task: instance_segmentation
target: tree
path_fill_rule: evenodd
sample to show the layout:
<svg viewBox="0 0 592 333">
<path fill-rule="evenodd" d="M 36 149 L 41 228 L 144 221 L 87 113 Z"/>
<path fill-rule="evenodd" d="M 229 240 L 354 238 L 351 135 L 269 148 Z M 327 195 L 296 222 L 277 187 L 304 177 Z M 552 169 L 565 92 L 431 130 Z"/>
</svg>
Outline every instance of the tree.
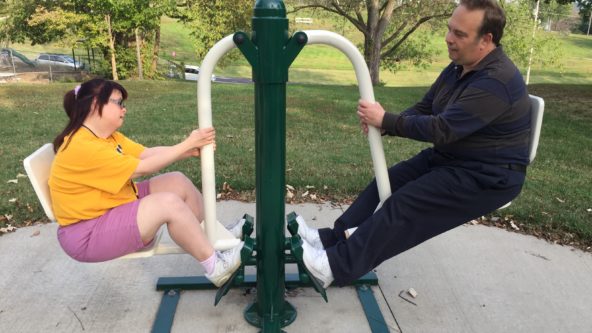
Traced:
<svg viewBox="0 0 592 333">
<path fill-rule="evenodd" d="M 558 64 L 563 53 L 556 35 L 549 33 L 539 32 L 533 35 L 533 27 L 534 23 L 533 12 L 533 6 L 537 3 L 530 0 L 517 0 L 510 3 L 502 2 L 501 4 L 506 14 L 507 20 L 504 36 L 501 42 L 506 52 L 518 67 L 525 68 L 532 64 L 536 64 L 544 66 L 549 66 Z M 535 28 L 538 31 L 539 25 L 537 21 Z"/>
<path fill-rule="evenodd" d="M 585 33 L 589 35 L 591 31 L 592 19 L 592 0 L 554 0 L 561 4 L 567 4 L 576 3 L 579 9 L 579 13 L 582 19 L 580 30 Z M 545 0 L 546 3 L 552 0 Z"/>
<path fill-rule="evenodd" d="M 409 57 L 420 51 L 422 57 L 426 55 L 419 49 L 410 47 L 410 38 L 422 25 L 435 20 L 441 20 L 450 16 L 456 5 L 454 1 L 446 0 L 369 0 L 365 1 L 357 0 L 305 0 L 294 6 L 293 12 L 297 12 L 306 9 L 320 9 L 346 19 L 358 30 L 362 33 L 364 40 L 362 49 L 364 57 L 368 66 L 373 84 L 380 84 L 380 72 L 381 62 L 385 62 L 389 68 L 395 68 L 395 64 L 401 60 Z M 417 44 L 425 47 L 427 43 L 415 40 Z"/>
<path fill-rule="evenodd" d="M 196 40 L 196 54 L 198 58 L 203 58 L 214 44 L 224 37 L 237 31 L 250 31 L 251 21 L 253 10 L 254 0 L 221 0 L 217 1 L 205 0 L 188 0 L 178 5 L 176 15 L 182 22 L 192 30 L 192 35 Z"/>
<path fill-rule="evenodd" d="M 582 21 L 581 20 L 580 30 L 584 33 L 588 35 L 592 32 L 592 0 L 582 0 L 578 2 L 579 11 Z"/>
<path fill-rule="evenodd" d="M 545 30 L 557 30 L 556 27 L 558 22 L 561 21 L 570 16 L 572 9 L 572 4 L 566 3 L 560 3 L 561 0 L 550 0 L 546 1 L 542 1 L 540 4 L 539 18 L 542 23 Z"/>
<path fill-rule="evenodd" d="M 65 0 L 44 1 L 40 0 L 10 1 L 7 11 L 10 16 L 0 27 L 0 38 L 12 42 L 23 42 L 27 40 L 33 44 L 39 44 L 57 41 L 69 47 L 74 47 L 81 39 L 89 47 L 101 50 L 105 59 L 111 62 L 111 74 L 113 78 L 130 76 L 134 68 L 139 67 L 138 62 L 145 59 L 137 59 L 136 52 L 131 51 L 137 42 L 141 47 L 145 47 L 145 37 L 160 36 L 154 31 L 160 29 L 160 17 L 168 11 L 172 11 L 175 6 L 175 0 L 91 0 L 87 1 Z M 147 59 L 150 64 L 158 53 L 151 53 L 151 58 Z M 137 29 L 139 39 L 135 38 Z M 160 38 L 155 38 L 155 42 L 159 42 Z M 149 77 L 155 73 L 151 72 Z"/>
</svg>

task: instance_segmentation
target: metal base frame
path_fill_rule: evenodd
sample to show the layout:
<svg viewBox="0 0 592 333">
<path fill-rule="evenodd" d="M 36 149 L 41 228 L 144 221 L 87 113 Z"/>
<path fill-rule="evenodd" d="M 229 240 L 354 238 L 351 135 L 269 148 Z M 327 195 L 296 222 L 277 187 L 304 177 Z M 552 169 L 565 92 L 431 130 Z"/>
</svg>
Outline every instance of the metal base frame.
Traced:
<svg viewBox="0 0 592 333">
<path fill-rule="evenodd" d="M 163 291 L 162 299 L 154 321 L 153 327 L 151 332 L 156 333 L 162 333 L 171 332 L 177 306 L 182 290 L 213 290 L 218 289 L 212 283 L 203 276 L 191 276 L 189 277 L 162 277 L 157 280 L 156 290 Z M 378 285 L 378 278 L 374 272 L 370 272 L 359 279 L 352 284 L 356 289 L 358 296 L 372 332 L 377 333 L 390 332 L 381 312 L 371 287 Z M 286 288 L 311 287 L 311 283 L 302 283 L 297 273 L 286 274 L 285 282 Z M 244 275 L 244 282 L 239 285 L 235 286 L 245 288 L 256 287 L 256 275 Z M 282 320 L 282 327 L 290 324 L 296 317 L 296 309 L 289 318 Z M 257 320 L 252 318 L 252 313 L 248 307 L 245 311 L 245 318 L 251 318 L 250 323 Z M 290 303 L 286 302 L 290 307 Z"/>
</svg>

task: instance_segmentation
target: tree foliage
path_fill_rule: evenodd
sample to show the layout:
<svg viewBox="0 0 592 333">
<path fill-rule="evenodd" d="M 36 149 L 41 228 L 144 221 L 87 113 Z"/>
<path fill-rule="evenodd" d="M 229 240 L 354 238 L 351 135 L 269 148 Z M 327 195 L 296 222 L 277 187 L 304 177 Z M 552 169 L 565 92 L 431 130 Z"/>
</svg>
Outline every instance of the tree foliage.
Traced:
<svg viewBox="0 0 592 333">
<path fill-rule="evenodd" d="M 346 19 L 358 30 L 362 33 L 364 40 L 362 48 L 364 57 L 369 68 L 373 84 L 378 84 L 380 80 L 379 76 L 381 64 L 385 64 L 388 69 L 397 70 L 400 60 L 411 59 L 417 63 L 424 61 L 431 53 L 426 37 L 415 34 L 419 28 L 427 23 L 445 19 L 450 16 L 455 6 L 454 1 L 446 0 L 370 0 L 366 1 L 356 0 L 302 0 L 293 6 L 296 12 L 305 9 L 320 9 Z M 414 38 L 410 38 L 413 34 Z"/>
<path fill-rule="evenodd" d="M 532 57 L 532 64 L 536 64 L 546 66 L 557 65 L 562 55 L 562 51 L 556 35 L 542 31 L 537 21 L 536 29 L 536 33 L 533 39 L 533 30 L 535 26 L 533 15 L 532 1 L 528 0 L 519 0 L 509 3 L 501 3 L 506 13 L 507 23 L 502 41 L 504 49 L 510 58 L 520 67 L 525 68 L 528 66 L 531 53 L 531 48 L 533 48 Z"/>
<path fill-rule="evenodd" d="M 203 58 L 212 46 L 224 37 L 237 31 L 250 31 L 254 0 L 230 0 L 224 1 L 220 0 L 216 1 L 208 0 L 188 0 L 177 7 L 177 16 L 187 26 L 191 29 L 192 35 L 195 39 L 196 54 L 198 58 Z"/>
<path fill-rule="evenodd" d="M 142 44 L 151 49 L 152 40 L 156 34 L 156 30 L 160 28 L 160 17 L 175 8 L 175 0 L 55 0 L 51 1 L 39 0 L 8 0 L 5 9 L 9 16 L 0 23 L 0 39 L 7 43 L 16 42 L 23 43 L 27 41 L 33 44 L 43 44 L 53 42 L 58 42 L 67 47 L 74 47 L 81 44 L 88 47 L 99 49 L 107 61 L 111 55 L 109 40 L 113 39 L 115 52 L 126 58 L 130 47 L 135 46 L 135 29 L 139 28 L 142 33 Z M 129 77 L 135 68 L 132 61 L 125 61 L 117 65 L 117 70 L 121 72 L 123 77 Z M 109 28 L 106 22 L 111 22 L 111 37 L 109 33 Z M 146 56 L 154 56 L 145 51 Z"/>
</svg>

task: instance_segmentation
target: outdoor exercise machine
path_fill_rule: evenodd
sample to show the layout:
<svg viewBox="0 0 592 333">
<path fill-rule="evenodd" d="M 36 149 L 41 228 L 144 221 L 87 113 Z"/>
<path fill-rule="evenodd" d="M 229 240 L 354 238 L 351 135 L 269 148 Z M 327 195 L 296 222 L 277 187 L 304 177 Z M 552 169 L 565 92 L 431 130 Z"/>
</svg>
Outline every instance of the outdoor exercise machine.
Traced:
<svg viewBox="0 0 592 333">
<path fill-rule="evenodd" d="M 253 218 L 245 214 L 246 221 L 243 231 L 244 248 L 241 252 L 242 266 L 218 292 L 215 301 L 216 305 L 230 288 L 257 286 L 257 300 L 245 310 L 245 319 L 251 324 L 261 328 L 263 332 L 278 332 L 296 319 L 296 309 L 284 297 L 286 287 L 312 286 L 327 300 L 325 291 L 309 273 L 302 261 L 302 241 L 297 234 L 296 214 L 292 212 L 287 218 L 291 237 L 285 238 L 285 192 L 286 84 L 288 80 L 288 68 L 306 44 L 325 44 L 333 46 L 342 51 L 353 64 L 359 84 L 361 99 L 375 101 L 369 73 L 364 59 L 353 44 L 338 34 L 326 31 L 300 31 L 289 37 L 288 32 L 288 20 L 283 2 L 279 0 L 258 0 L 254 6 L 253 32 L 250 38 L 245 32 L 238 32 L 219 41 L 206 55 L 201 65 L 200 79 L 197 86 L 199 127 L 212 127 L 211 96 L 211 83 L 208 79 L 219 59 L 236 46 L 252 66 L 252 74 L 255 87 L 256 201 L 256 240 L 250 237 L 253 230 Z M 236 246 L 237 240 L 230 236 L 223 236 L 220 224 L 216 222 L 215 170 L 213 144 L 201 149 L 202 189 L 205 211 L 205 231 L 217 250 Z M 200 277 L 180 278 L 160 278 L 156 289 L 165 291 L 154 329 L 159 331 L 171 326 L 179 290 L 208 288 L 212 285 Z M 376 128 L 370 128 L 369 135 L 372 159 L 382 201 L 390 195 L 390 188 L 380 133 Z M 358 292 L 366 311 L 372 312 L 368 317 L 373 331 L 388 331 L 369 286 L 377 283 L 376 277 L 372 272 L 358 281 Z M 256 277 L 244 275 L 244 265 L 254 265 L 257 269 Z M 291 275 L 285 273 L 285 264 L 297 264 L 299 273 Z"/>
<path fill-rule="evenodd" d="M 374 95 L 368 69 L 362 56 L 354 45 L 342 36 L 328 31 L 300 31 L 289 37 L 285 5 L 281 0 L 257 0 L 254 8 L 253 31 L 250 37 L 245 32 L 238 32 L 219 41 L 208 53 L 202 63 L 200 77 L 197 87 L 199 127 L 212 127 L 211 96 L 211 75 L 219 59 L 236 46 L 251 64 L 255 91 L 256 198 L 257 233 L 255 239 L 249 236 L 253 233 L 254 218 L 244 215 L 246 222 L 242 230 L 244 246 L 241 252 L 242 265 L 218 291 L 215 298 L 216 305 L 231 287 L 257 287 L 256 301 L 249 305 L 243 314 L 246 320 L 266 333 L 276 333 L 296 319 L 296 310 L 284 297 L 286 288 L 312 286 L 327 300 L 325 291 L 306 269 L 302 259 L 302 241 L 297 233 L 298 226 L 295 213 L 287 215 L 287 227 L 292 237 L 285 238 L 285 190 L 286 88 L 289 67 L 306 44 L 326 44 L 341 50 L 352 62 L 359 85 L 360 98 L 374 102 Z M 241 241 L 230 234 L 216 219 L 216 203 L 214 153 L 213 144 L 201 149 L 202 190 L 205 209 L 205 228 L 207 236 L 217 250 L 230 249 Z M 158 280 L 156 289 L 164 293 L 153 327 L 152 332 L 170 332 L 181 290 L 215 289 L 213 285 L 203 276 L 190 277 L 163 277 Z M 25 167 L 48 218 L 53 219 L 47 183 L 53 152 L 49 143 L 25 159 Z M 372 332 L 389 332 L 370 287 L 378 282 L 376 275 L 371 272 L 354 283 Z M 370 127 L 368 135 L 379 195 L 382 203 L 391 193 L 380 133 L 376 128 Z M 533 103 L 533 131 L 531 135 L 531 162 L 536 152 L 544 104 L 541 98 L 531 96 Z M 145 256 L 164 253 L 179 253 L 178 250 L 156 246 L 148 252 L 131 254 L 131 256 Z M 298 274 L 285 274 L 285 264 L 297 264 Z M 256 276 L 245 275 L 245 266 L 256 266 Z"/>
</svg>

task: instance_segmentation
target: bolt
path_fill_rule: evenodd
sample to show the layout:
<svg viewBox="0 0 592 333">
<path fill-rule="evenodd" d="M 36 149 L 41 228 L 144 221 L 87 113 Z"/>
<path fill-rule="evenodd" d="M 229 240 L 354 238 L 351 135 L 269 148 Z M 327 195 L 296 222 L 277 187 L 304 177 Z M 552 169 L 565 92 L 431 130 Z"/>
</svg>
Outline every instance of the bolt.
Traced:
<svg viewBox="0 0 592 333">
<path fill-rule="evenodd" d="M 307 40 L 306 35 L 303 33 L 298 33 L 296 37 L 296 39 L 297 43 L 301 44 L 305 44 Z"/>
<path fill-rule="evenodd" d="M 237 34 L 234 36 L 234 40 L 236 44 L 240 45 L 244 43 L 245 38 L 244 34 Z"/>
</svg>

